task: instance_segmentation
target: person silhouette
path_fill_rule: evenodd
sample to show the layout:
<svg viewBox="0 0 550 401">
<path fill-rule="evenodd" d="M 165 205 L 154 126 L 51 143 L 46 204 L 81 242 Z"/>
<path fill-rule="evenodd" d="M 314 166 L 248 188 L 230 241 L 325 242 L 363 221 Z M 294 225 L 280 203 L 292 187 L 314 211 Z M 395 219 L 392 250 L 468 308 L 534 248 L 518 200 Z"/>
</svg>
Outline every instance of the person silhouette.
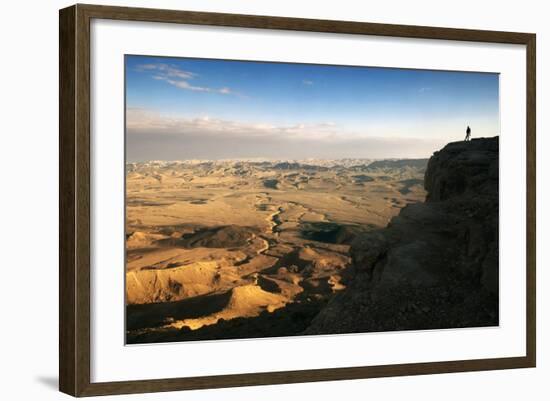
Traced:
<svg viewBox="0 0 550 401">
<path fill-rule="evenodd" d="M 465 141 L 469 141 L 470 140 L 471 132 L 471 128 L 468 126 L 467 125 L 466 134 Z"/>
</svg>

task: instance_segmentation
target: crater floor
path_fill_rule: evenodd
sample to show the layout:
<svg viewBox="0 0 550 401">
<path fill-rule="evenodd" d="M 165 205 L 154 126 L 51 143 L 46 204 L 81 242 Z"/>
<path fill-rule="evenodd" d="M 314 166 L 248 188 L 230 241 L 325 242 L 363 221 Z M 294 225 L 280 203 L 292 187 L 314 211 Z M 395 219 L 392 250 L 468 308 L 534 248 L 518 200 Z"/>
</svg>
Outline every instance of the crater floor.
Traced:
<svg viewBox="0 0 550 401">
<path fill-rule="evenodd" d="M 304 331 L 333 294 L 345 288 L 341 280 L 343 272 L 350 264 L 349 244 L 359 234 L 384 227 L 405 205 L 424 201 L 423 179 L 425 163 L 373 163 L 359 160 L 355 163 L 294 163 L 228 161 L 218 162 L 152 162 L 127 164 L 126 291 L 127 315 L 127 343 L 136 343 L 296 335 Z"/>
</svg>

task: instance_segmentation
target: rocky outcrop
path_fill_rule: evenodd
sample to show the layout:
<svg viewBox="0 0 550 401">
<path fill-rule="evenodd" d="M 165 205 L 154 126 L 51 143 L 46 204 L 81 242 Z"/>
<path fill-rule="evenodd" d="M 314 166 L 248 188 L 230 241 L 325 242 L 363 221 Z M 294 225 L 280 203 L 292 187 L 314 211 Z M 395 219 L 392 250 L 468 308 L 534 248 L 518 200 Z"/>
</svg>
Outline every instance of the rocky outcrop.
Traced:
<svg viewBox="0 0 550 401">
<path fill-rule="evenodd" d="M 428 194 L 425 203 L 409 204 L 383 229 L 362 234 L 355 238 L 351 246 L 352 264 L 347 270 L 344 281 L 348 288 L 335 296 L 316 317 L 305 333 L 311 334 L 490 326 L 498 324 L 498 137 L 477 139 L 467 142 L 450 143 L 431 157 L 426 170 L 424 184 Z"/>
<path fill-rule="evenodd" d="M 487 139 L 483 138 L 467 141 L 450 143 L 441 150 L 435 153 L 429 161 L 425 176 L 425 188 L 428 193 L 426 202 L 442 201 L 459 197 L 477 197 L 482 196 L 498 201 L 498 179 L 499 175 L 498 154 L 499 146 L 498 137 Z"/>
</svg>

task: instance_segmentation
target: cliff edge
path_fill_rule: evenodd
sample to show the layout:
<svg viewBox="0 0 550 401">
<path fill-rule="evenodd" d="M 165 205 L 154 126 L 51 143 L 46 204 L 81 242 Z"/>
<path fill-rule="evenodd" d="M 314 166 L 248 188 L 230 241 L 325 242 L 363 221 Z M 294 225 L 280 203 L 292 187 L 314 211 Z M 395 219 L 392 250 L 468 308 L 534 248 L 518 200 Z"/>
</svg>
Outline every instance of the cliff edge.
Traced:
<svg viewBox="0 0 550 401">
<path fill-rule="evenodd" d="M 426 202 L 405 206 L 386 228 L 366 233 L 355 238 L 351 248 L 352 264 L 347 270 L 344 280 L 347 288 L 332 299 L 315 318 L 304 334 L 319 334 L 491 326 L 498 325 L 498 220 L 499 138 L 476 138 L 470 141 L 450 143 L 431 157 L 426 170 L 424 184 L 427 191 Z"/>
</svg>

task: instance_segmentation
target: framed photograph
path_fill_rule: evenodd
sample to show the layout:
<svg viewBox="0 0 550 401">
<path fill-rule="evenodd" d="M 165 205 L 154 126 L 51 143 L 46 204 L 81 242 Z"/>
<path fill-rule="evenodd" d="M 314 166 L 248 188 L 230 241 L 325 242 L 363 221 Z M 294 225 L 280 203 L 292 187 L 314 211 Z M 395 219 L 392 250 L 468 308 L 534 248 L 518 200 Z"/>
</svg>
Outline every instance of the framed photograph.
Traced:
<svg viewBox="0 0 550 401">
<path fill-rule="evenodd" d="M 535 367 L 535 34 L 86 5 L 76 5 L 60 11 L 60 391 L 75 396 L 84 396 Z"/>
</svg>

